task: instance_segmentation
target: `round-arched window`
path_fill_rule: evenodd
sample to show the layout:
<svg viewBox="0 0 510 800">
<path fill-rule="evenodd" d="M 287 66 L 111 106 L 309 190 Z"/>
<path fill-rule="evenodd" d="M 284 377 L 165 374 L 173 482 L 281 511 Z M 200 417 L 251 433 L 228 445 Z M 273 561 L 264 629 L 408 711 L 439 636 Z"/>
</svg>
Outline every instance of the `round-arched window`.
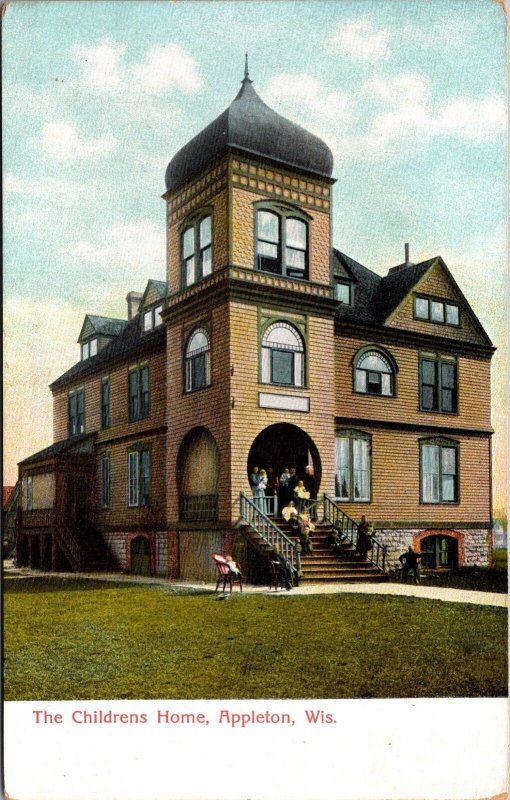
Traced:
<svg viewBox="0 0 510 800">
<path fill-rule="evenodd" d="M 261 364 L 262 382 L 274 384 L 300 387 L 304 385 L 304 345 L 302 337 L 294 326 L 284 321 L 278 321 L 268 326 L 262 340 Z"/>
<path fill-rule="evenodd" d="M 210 385 L 210 344 L 207 331 L 203 328 L 196 328 L 188 339 L 185 354 L 185 380 L 186 392 L 194 391 Z"/>
<path fill-rule="evenodd" d="M 387 358 L 378 351 L 372 350 L 364 352 L 355 363 L 355 377 L 354 384 L 356 392 L 388 396 L 394 396 L 394 371 L 390 362 Z"/>
</svg>

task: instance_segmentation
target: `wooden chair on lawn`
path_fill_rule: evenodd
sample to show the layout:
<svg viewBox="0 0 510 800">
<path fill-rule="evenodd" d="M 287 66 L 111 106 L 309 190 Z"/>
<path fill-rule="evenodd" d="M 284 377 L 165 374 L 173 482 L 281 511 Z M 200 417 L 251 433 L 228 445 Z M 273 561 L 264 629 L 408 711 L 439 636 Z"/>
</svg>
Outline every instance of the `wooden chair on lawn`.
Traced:
<svg viewBox="0 0 510 800">
<path fill-rule="evenodd" d="M 242 584 L 242 577 L 241 573 L 236 573 L 231 570 L 226 559 L 221 555 L 213 552 L 212 557 L 215 562 L 218 573 L 218 577 L 215 592 L 217 592 L 220 584 L 223 580 L 223 586 L 222 591 L 225 592 L 227 583 L 230 587 L 230 593 L 232 593 L 232 588 L 233 584 L 238 584 L 241 592 L 243 591 Z"/>
<path fill-rule="evenodd" d="M 273 559 L 269 559 L 268 563 L 269 569 L 269 585 L 270 591 L 274 585 L 275 591 L 278 591 L 278 588 L 286 589 L 286 581 L 285 576 L 278 562 L 274 561 Z"/>
</svg>

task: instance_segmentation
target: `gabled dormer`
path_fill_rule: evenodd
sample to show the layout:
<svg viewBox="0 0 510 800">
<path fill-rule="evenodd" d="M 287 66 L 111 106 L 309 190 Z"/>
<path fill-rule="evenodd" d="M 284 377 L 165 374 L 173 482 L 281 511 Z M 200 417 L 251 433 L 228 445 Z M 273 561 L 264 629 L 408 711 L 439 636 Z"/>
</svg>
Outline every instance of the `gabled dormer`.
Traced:
<svg viewBox="0 0 510 800">
<path fill-rule="evenodd" d="M 81 348 L 81 361 L 85 360 L 94 356 L 107 345 L 123 331 L 127 325 L 127 321 L 118 319 L 86 314 L 78 340 Z"/>
<path fill-rule="evenodd" d="M 453 339 L 491 347 L 492 343 L 442 258 L 438 256 L 416 265 L 408 261 L 394 268 L 380 282 L 381 322 L 385 327 L 405 329 L 425 335 Z"/>
<path fill-rule="evenodd" d="M 138 309 L 142 334 L 146 334 L 160 327 L 163 323 L 161 315 L 165 307 L 167 288 L 166 282 L 150 279 L 142 296 L 140 302 Z"/>
<path fill-rule="evenodd" d="M 334 251 L 333 258 L 334 298 L 340 303 L 347 306 L 354 306 L 355 298 L 356 285 L 358 281 L 353 269 L 353 261 L 347 256 L 339 251 Z"/>
</svg>

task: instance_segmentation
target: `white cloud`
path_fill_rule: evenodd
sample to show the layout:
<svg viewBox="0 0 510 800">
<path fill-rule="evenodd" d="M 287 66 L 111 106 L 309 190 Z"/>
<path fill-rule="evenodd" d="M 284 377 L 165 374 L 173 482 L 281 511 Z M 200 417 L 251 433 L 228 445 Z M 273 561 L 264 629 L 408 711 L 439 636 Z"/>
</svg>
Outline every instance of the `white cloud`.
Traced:
<svg viewBox="0 0 510 800">
<path fill-rule="evenodd" d="M 435 106 L 431 99 L 428 80 L 418 74 L 402 74 L 385 79 L 376 78 L 366 82 L 361 89 L 366 98 L 375 102 L 377 107 L 370 126 L 370 133 L 365 137 L 367 146 L 375 151 L 386 151 L 388 147 L 413 146 L 435 136 L 452 136 L 478 143 L 489 140 L 505 129 L 506 121 L 506 108 L 504 100 L 497 96 L 474 100 L 467 98 L 456 98 Z"/>
<path fill-rule="evenodd" d="M 134 270 L 140 268 L 151 271 L 152 276 L 164 270 L 166 247 L 164 230 L 149 220 L 140 220 L 113 226 L 103 232 L 100 242 L 93 242 L 85 240 L 78 240 L 70 246 L 60 250 L 60 255 L 71 260 L 77 259 L 83 263 L 107 268 L 118 267 Z"/>
<path fill-rule="evenodd" d="M 83 73 L 83 80 L 87 85 L 105 89 L 113 89 L 121 84 L 121 66 L 120 61 L 126 50 L 125 45 L 109 40 L 102 40 L 89 47 L 78 45 L 73 48 L 74 59 L 82 65 Z"/>
<path fill-rule="evenodd" d="M 136 84 L 147 91 L 157 93 L 168 92 L 171 88 L 176 88 L 187 93 L 191 93 L 201 90 L 203 83 L 195 59 L 186 53 L 184 49 L 178 45 L 171 43 L 165 46 L 159 45 L 150 48 L 145 61 L 131 68 L 131 74 Z"/>
<path fill-rule="evenodd" d="M 363 61 L 388 58 L 389 53 L 389 47 L 390 31 L 386 29 L 377 29 L 372 20 L 367 16 L 363 16 L 348 22 L 341 22 L 332 33 L 329 39 L 330 50 L 340 52 L 356 60 Z"/>
<path fill-rule="evenodd" d="M 102 40 L 89 47 L 81 46 L 74 48 L 73 54 L 82 69 L 81 79 L 85 86 L 101 91 L 114 92 L 119 90 L 136 94 L 142 92 L 159 95 L 174 89 L 187 93 L 193 93 L 202 89 L 203 83 L 196 60 L 178 44 L 154 45 L 147 53 L 144 59 L 138 63 L 126 63 L 126 47 L 122 44 L 108 40 Z"/>
<path fill-rule="evenodd" d="M 84 158 L 99 157 L 106 155 L 114 151 L 117 146 L 117 140 L 110 134 L 102 138 L 88 139 L 82 139 L 74 124 L 63 121 L 57 121 L 46 124 L 41 137 L 32 139 L 32 144 L 45 150 L 50 156 L 59 161 L 73 161 Z"/>
<path fill-rule="evenodd" d="M 347 95 L 337 91 L 331 91 L 311 75 L 301 74 L 280 73 L 271 78 L 264 96 L 269 104 L 277 109 L 290 107 L 300 116 L 305 113 L 325 121 L 346 124 L 349 109 L 349 99 Z"/>
<path fill-rule="evenodd" d="M 47 175 L 42 179 L 37 180 L 24 178 L 12 172 L 6 172 L 3 178 L 3 189 L 5 195 L 13 195 L 25 198 L 29 197 L 35 201 L 44 201 L 50 207 L 59 206 L 69 208 L 82 207 L 83 201 L 98 198 L 112 189 L 108 181 L 102 179 L 84 180 L 76 180 L 56 177 Z"/>
</svg>

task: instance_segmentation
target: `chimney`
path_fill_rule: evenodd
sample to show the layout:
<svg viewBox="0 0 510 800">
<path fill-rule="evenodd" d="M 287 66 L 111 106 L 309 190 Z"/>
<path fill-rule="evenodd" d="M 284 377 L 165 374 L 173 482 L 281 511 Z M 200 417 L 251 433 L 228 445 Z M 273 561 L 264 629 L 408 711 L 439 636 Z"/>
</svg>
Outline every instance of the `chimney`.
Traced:
<svg viewBox="0 0 510 800">
<path fill-rule="evenodd" d="M 127 294 L 126 299 L 128 307 L 128 321 L 132 320 L 136 315 L 138 311 L 142 298 L 143 294 L 136 292 L 132 291 Z"/>
<path fill-rule="evenodd" d="M 405 261 L 402 263 L 389 269 L 388 274 L 400 271 L 406 268 L 406 267 L 413 266 L 413 262 L 410 262 L 409 255 L 409 243 L 405 243 Z"/>
</svg>

